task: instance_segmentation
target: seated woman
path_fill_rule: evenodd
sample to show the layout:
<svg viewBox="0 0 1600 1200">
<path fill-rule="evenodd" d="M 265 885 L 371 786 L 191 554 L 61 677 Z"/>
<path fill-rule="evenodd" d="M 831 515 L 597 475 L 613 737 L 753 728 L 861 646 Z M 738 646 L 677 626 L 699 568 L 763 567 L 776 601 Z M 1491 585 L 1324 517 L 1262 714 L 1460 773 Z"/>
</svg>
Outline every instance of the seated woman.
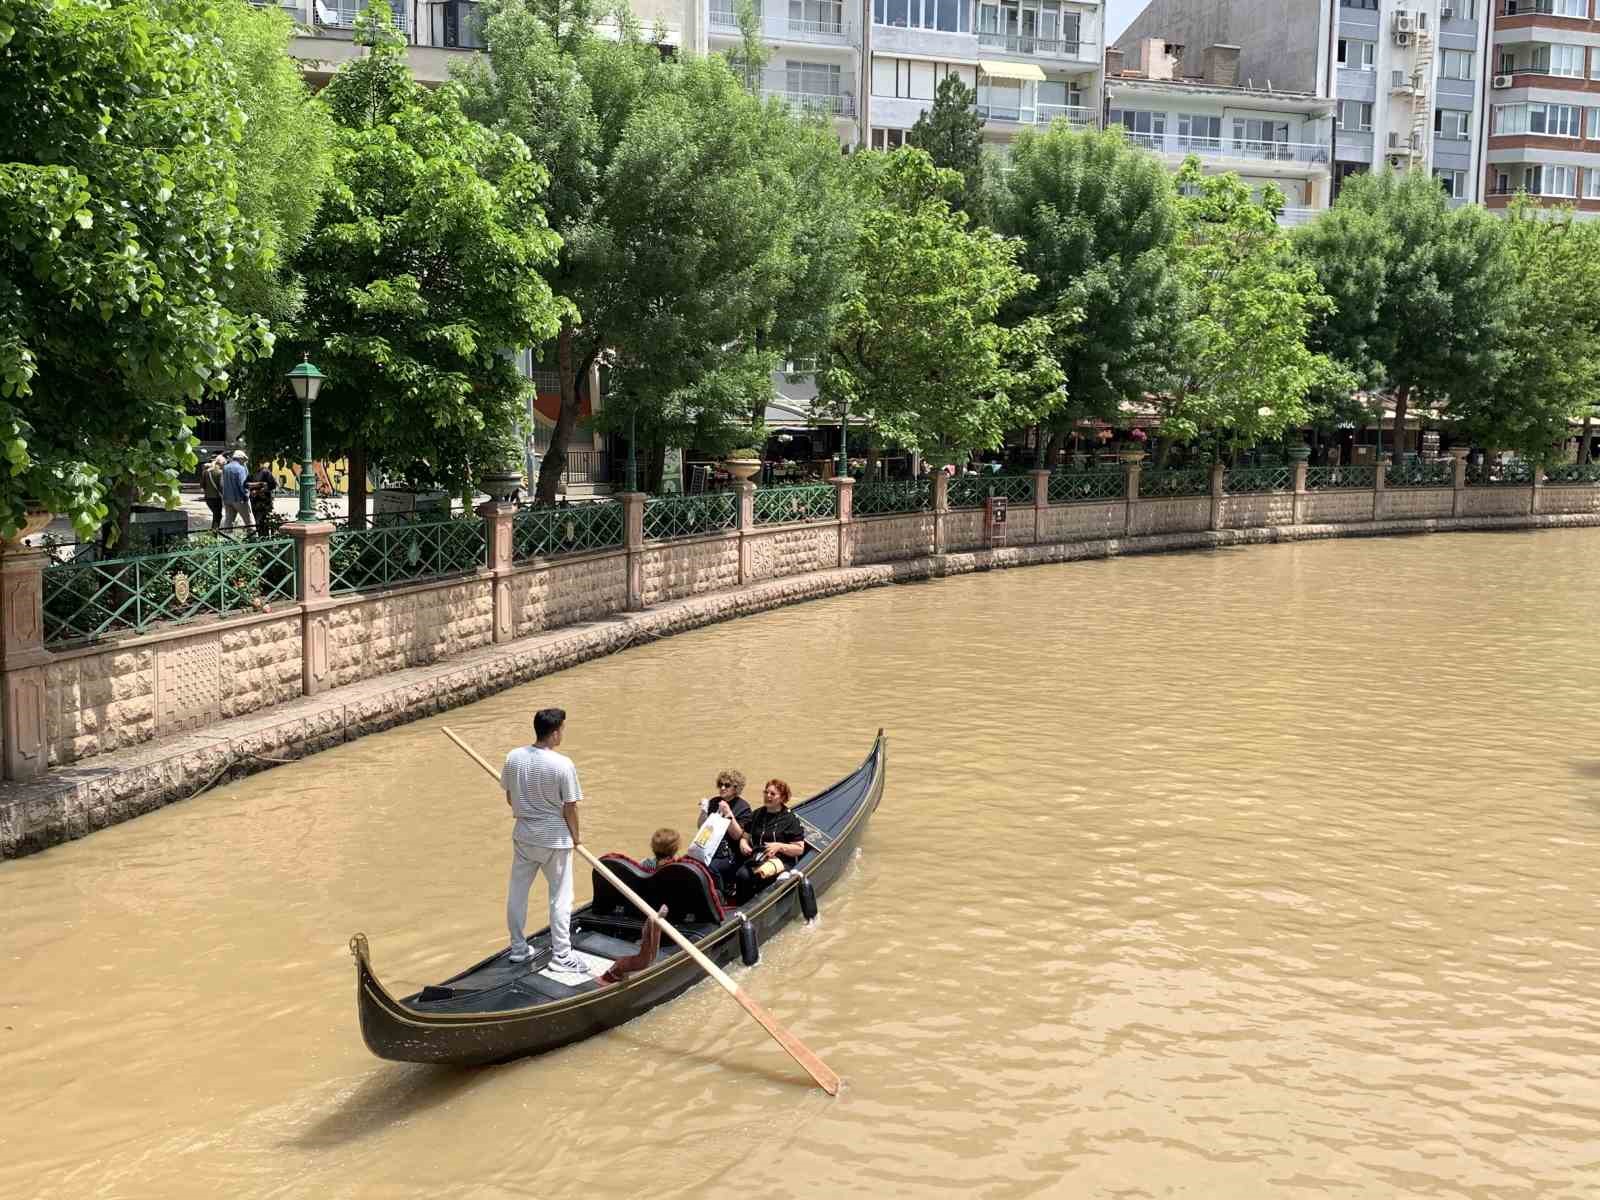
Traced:
<svg viewBox="0 0 1600 1200">
<path fill-rule="evenodd" d="M 654 869 L 679 856 L 680 837 L 676 830 L 664 827 L 659 829 L 652 835 L 651 844 L 652 855 L 640 861 L 640 865 L 649 869 Z"/>
<path fill-rule="evenodd" d="M 780 779 L 771 779 L 765 784 L 762 808 L 756 810 L 743 823 L 743 834 L 737 847 L 741 862 L 734 876 L 733 889 L 735 903 L 743 903 L 805 853 L 804 828 L 799 818 L 787 807 L 792 794 L 789 785 Z"/>
<path fill-rule="evenodd" d="M 720 772 L 716 779 L 717 795 L 700 801 L 699 812 L 701 820 L 710 813 L 718 813 L 731 822 L 711 861 L 707 864 L 724 896 L 731 896 L 734 875 L 740 863 L 735 848 L 744 834 L 743 823 L 750 818 L 751 807 L 741 796 L 746 781 L 745 776 L 737 770 L 729 768 Z"/>
</svg>

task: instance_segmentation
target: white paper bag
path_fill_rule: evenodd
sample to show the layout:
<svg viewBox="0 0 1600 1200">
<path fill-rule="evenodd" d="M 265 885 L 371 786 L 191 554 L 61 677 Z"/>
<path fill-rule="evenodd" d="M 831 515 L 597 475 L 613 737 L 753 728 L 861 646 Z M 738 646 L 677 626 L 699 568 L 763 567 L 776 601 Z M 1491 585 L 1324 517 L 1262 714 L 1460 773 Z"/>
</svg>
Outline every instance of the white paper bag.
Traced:
<svg viewBox="0 0 1600 1200">
<path fill-rule="evenodd" d="M 715 855 L 731 823 L 730 819 L 717 813 L 710 813 L 705 818 L 687 850 L 685 856 L 695 858 L 705 864 L 709 864 Z"/>
</svg>

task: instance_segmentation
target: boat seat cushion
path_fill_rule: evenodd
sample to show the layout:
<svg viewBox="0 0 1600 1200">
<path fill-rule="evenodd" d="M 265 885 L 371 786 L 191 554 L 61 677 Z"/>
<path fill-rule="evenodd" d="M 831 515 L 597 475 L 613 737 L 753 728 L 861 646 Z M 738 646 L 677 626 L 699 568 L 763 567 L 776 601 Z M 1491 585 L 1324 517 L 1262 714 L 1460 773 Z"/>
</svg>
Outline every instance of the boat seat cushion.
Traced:
<svg viewBox="0 0 1600 1200">
<path fill-rule="evenodd" d="M 666 904 L 668 919 L 679 924 L 720 924 L 726 913 L 712 875 L 702 863 L 692 859 L 673 860 L 651 871 L 625 855 L 612 853 L 601 856 L 605 865 L 644 900 L 656 908 Z M 597 872 L 593 872 L 593 911 L 596 915 L 633 917 L 638 915 L 634 906 Z"/>
</svg>

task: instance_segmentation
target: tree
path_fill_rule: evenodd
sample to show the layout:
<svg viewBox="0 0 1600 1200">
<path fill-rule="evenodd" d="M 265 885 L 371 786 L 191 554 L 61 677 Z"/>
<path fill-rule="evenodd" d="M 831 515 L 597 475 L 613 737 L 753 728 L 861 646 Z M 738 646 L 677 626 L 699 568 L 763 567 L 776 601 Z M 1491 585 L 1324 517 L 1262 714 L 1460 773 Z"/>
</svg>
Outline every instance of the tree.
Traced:
<svg viewBox="0 0 1600 1200">
<path fill-rule="evenodd" d="M 335 123 L 334 179 L 295 265 L 305 280 L 306 304 L 290 338 L 284 338 L 272 369 L 249 396 L 248 428 L 253 443 L 293 457 L 299 446 L 299 412 L 283 399 L 282 375 L 303 350 L 311 353 L 327 378 L 314 410 L 316 444 L 326 453 L 349 455 L 351 523 L 364 523 L 368 466 L 419 484 L 466 492 L 477 470 L 504 460 L 522 425 L 527 385 L 506 352 L 551 337 L 563 310 L 537 271 L 553 258 L 556 244 L 539 204 L 547 178 L 513 135 L 490 132 L 463 116 L 456 86 L 425 90 L 412 78 L 388 12 L 380 5 L 359 19 L 355 36 L 371 44 L 367 56 L 345 63 L 322 94 Z"/>
<path fill-rule="evenodd" d="M 1360 383 L 1393 396 L 1396 430 L 1403 430 L 1412 400 L 1442 402 L 1488 385 L 1504 368 L 1509 294 L 1513 281 L 1501 222 L 1476 205 L 1450 209 L 1438 184 L 1425 174 L 1361 174 L 1347 179 L 1333 208 L 1299 231 L 1297 242 L 1334 304 L 1313 327 L 1312 345 L 1351 367 Z"/>
<path fill-rule="evenodd" d="M 1022 245 L 986 229 L 974 229 L 949 203 L 962 182 L 958 173 L 937 169 L 923 151 L 908 147 L 886 155 L 856 155 L 854 180 L 861 196 L 861 226 L 840 315 L 834 329 L 821 385 L 824 398 L 867 419 L 876 431 L 938 463 L 957 461 L 968 453 L 997 446 L 1008 429 L 1037 419 L 1031 405 L 1059 391 L 1061 375 L 1047 349 L 1048 329 L 1044 320 L 1028 320 L 1010 329 L 996 322 L 1001 308 L 1029 290 L 1036 281 L 1018 266 Z"/>
<path fill-rule="evenodd" d="M 1050 417 L 1057 441 L 1081 416 L 1115 417 L 1122 402 L 1137 402 L 1161 380 L 1180 294 L 1171 261 L 1179 224 L 1171 176 L 1156 157 L 1127 143 L 1120 130 L 1076 131 L 1061 123 L 1042 134 L 1024 130 L 1014 146 L 1010 179 L 996 200 L 995 224 L 1001 233 L 1022 239 L 1020 266 L 1040 282 L 1006 309 L 1008 322 L 1039 316 L 1051 322 L 1049 348 L 1065 376 L 1065 400 Z"/>
<path fill-rule="evenodd" d="M 795 165 L 838 159 L 837 143 L 819 121 L 799 122 L 778 105 L 751 98 L 721 59 L 664 60 L 659 47 L 642 39 L 627 13 L 615 13 L 615 39 L 575 29 L 579 7 L 551 8 L 546 0 L 504 0 L 488 21 L 489 62 L 464 71 L 471 113 L 481 122 L 523 136 L 553 177 L 551 221 L 564 243 L 548 277 L 555 292 L 571 304 L 554 344 L 563 402 L 536 488 L 539 502 L 552 503 L 579 408 L 578 386 L 602 355 L 611 364 L 616 388 L 608 417 L 637 416 L 659 462 L 669 430 L 739 427 L 771 390 L 750 356 L 763 353 L 770 371 L 788 311 L 829 282 L 810 255 L 835 240 L 814 209 L 823 189 Z"/>
<path fill-rule="evenodd" d="M 116 510 L 144 497 L 176 506 L 180 473 L 196 463 L 186 402 L 227 386 L 231 364 L 267 348 L 271 338 L 235 301 L 233 280 L 267 268 L 262 232 L 238 206 L 243 110 L 234 95 L 215 8 L 195 0 L 136 0 L 112 5 L 34 0 L 0 0 L 0 228 L 0 432 L 0 535 L 19 529 L 27 501 L 69 516 L 85 538 Z"/>
<path fill-rule="evenodd" d="M 1220 431 L 1237 446 L 1276 440 L 1308 419 L 1306 396 L 1313 389 L 1345 378 L 1329 359 L 1308 349 L 1306 341 L 1312 320 L 1332 306 L 1309 264 L 1300 259 L 1275 218 L 1284 198 L 1274 187 L 1258 202 L 1236 174 L 1206 176 L 1192 156 L 1178 174 L 1181 233 L 1175 260 L 1181 300 L 1169 382 L 1160 398 L 1163 459 L 1172 442 Z"/>
<path fill-rule="evenodd" d="M 963 193 L 952 201 L 952 207 L 971 213 L 981 184 L 983 154 L 982 139 L 983 119 L 977 114 L 977 90 L 965 84 L 958 75 L 949 74 L 937 85 L 933 105 L 919 115 L 906 139 L 909 144 L 926 152 L 936 167 L 958 171 L 964 180 Z"/>
<path fill-rule="evenodd" d="M 1587 415 L 1600 391 L 1600 230 L 1588 222 L 1577 222 L 1570 211 L 1551 213 L 1520 197 L 1505 215 L 1504 246 L 1512 277 L 1510 287 L 1500 298 L 1508 313 L 1501 371 L 1476 385 L 1451 391 L 1447 413 L 1476 444 L 1514 450 L 1535 461 L 1548 461 L 1554 446 L 1569 437 L 1571 419 Z"/>
</svg>

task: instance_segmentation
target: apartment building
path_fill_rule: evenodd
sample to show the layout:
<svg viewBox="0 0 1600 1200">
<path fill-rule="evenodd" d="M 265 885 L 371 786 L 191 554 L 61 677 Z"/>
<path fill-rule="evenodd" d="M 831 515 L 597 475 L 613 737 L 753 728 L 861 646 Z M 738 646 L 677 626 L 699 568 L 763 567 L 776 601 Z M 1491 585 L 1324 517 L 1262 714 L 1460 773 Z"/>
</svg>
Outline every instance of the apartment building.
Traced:
<svg viewBox="0 0 1600 1200">
<path fill-rule="evenodd" d="M 1158 37 L 1179 45 L 1233 44 L 1240 47 L 1239 76 L 1245 86 L 1309 94 L 1335 102 L 1332 132 L 1332 195 L 1349 174 L 1374 170 L 1427 170 L 1457 204 L 1481 198 L 1485 116 L 1482 97 L 1488 67 L 1488 0 L 1152 0 L 1117 43 L 1125 52 L 1143 40 Z"/>
<path fill-rule="evenodd" d="M 1208 173 L 1235 172 L 1258 192 L 1271 184 L 1285 194 L 1286 206 L 1280 215 L 1281 224 L 1301 224 L 1330 203 L 1332 180 L 1332 125 L 1335 101 L 1308 93 L 1241 85 L 1239 78 L 1240 46 L 1214 44 L 1196 52 L 1160 38 L 1147 38 L 1133 47 L 1136 57 L 1130 64 L 1122 49 L 1107 50 L 1105 70 L 1106 124 L 1123 126 L 1131 140 L 1158 153 L 1174 171 L 1192 154 Z"/>
<path fill-rule="evenodd" d="M 1600 214 L 1600 9 L 1590 0 L 1494 0 L 1491 38 L 1492 72 L 1487 83 L 1489 118 L 1484 170 L 1484 202 L 1491 208 L 1504 208 L 1516 192 L 1524 191 L 1544 204 L 1575 204 L 1581 213 Z"/>
</svg>

